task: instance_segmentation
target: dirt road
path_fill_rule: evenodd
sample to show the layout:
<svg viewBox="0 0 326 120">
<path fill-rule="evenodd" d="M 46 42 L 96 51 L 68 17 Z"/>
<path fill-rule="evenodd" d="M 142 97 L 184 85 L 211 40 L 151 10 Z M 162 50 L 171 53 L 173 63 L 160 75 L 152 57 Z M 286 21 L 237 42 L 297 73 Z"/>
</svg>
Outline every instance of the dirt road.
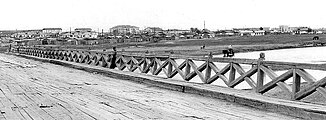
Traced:
<svg viewBox="0 0 326 120">
<path fill-rule="evenodd" d="M 13 120 L 17 119 L 36 120 L 42 119 L 49 120 L 53 119 L 66 120 L 111 119 L 164 119 L 168 120 L 173 119 L 222 119 L 232 119 L 236 120 L 241 119 L 255 119 L 259 120 L 266 119 L 274 120 L 287 119 L 295 119 L 295 118 L 269 112 L 262 111 L 215 99 L 192 94 L 188 94 L 135 83 L 123 80 L 114 79 L 94 73 L 90 73 L 61 66 L 26 59 L 0 53 L 0 119 Z"/>
</svg>

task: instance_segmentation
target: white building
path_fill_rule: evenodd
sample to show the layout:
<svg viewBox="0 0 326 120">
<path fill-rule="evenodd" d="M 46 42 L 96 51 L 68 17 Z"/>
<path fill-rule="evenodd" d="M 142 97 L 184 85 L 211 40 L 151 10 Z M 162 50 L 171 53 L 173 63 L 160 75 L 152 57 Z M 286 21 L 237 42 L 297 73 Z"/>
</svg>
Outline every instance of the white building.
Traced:
<svg viewBox="0 0 326 120">
<path fill-rule="evenodd" d="M 57 34 L 62 32 L 62 29 L 60 28 L 43 28 L 42 31 L 42 33 L 48 33 L 53 34 Z"/>
<path fill-rule="evenodd" d="M 128 25 L 120 25 L 110 28 L 110 32 L 112 33 L 121 34 L 126 34 L 128 33 L 133 34 L 140 33 L 139 27 Z"/>
<path fill-rule="evenodd" d="M 280 32 L 283 33 L 287 33 L 292 32 L 289 26 L 285 25 L 280 25 L 279 28 Z"/>
<path fill-rule="evenodd" d="M 75 32 L 92 32 L 92 29 L 90 28 L 77 28 L 76 27 Z"/>
<path fill-rule="evenodd" d="M 254 30 L 256 31 L 250 30 L 241 30 L 239 31 L 238 31 L 241 37 L 242 36 L 261 36 L 265 35 L 265 31 L 263 30 Z"/>
<path fill-rule="evenodd" d="M 168 34 L 176 34 L 189 33 L 190 31 L 191 30 L 187 30 L 173 29 L 170 29 L 163 31 Z"/>
<path fill-rule="evenodd" d="M 164 32 L 163 31 L 163 29 L 158 27 L 148 27 L 144 29 L 145 32 L 154 33 Z"/>
<path fill-rule="evenodd" d="M 98 36 L 98 32 L 92 31 L 92 29 L 90 28 L 76 28 L 75 31 L 68 32 L 64 32 L 60 35 L 64 38 L 73 38 L 78 39 L 93 38 L 97 38 Z"/>
<path fill-rule="evenodd" d="M 265 31 L 263 30 L 256 30 L 258 31 L 253 31 L 253 33 L 251 33 L 251 36 L 261 36 L 265 35 Z"/>
<path fill-rule="evenodd" d="M 19 31 L 18 31 L 10 36 L 16 38 L 22 39 L 31 38 L 33 38 L 40 37 L 41 35 L 42 30 L 21 30 Z"/>
</svg>

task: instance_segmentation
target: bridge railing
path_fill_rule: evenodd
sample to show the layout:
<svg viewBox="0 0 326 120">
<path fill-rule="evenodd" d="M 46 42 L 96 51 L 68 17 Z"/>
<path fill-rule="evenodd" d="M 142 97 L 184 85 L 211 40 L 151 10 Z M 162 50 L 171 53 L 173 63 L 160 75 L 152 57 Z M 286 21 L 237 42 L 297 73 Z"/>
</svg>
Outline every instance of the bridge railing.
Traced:
<svg viewBox="0 0 326 120">
<path fill-rule="evenodd" d="M 164 74 L 167 78 L 171 78 L 179 74 L 184 81 L 189 81 L 198 76 L 202 83 L 211 84 L 218 80 L 222 80 L 227 87 L 233 88 L 242 83 L 245 83 L 258 93 L 264 94 L 274 88 L 278 87 L 285 93 L 291 96 L 291 100 L 300 100 L 316 92 L 317 92 L 326 98 L 326 91 L 325 87 L 326 83 L 326 77 L 318 80 L 306 71 L 309 70 L 317 70 L 326 71 L 326 65 L 320 64 L 293 63 L 285 62 L 265 61 L 263 52 L 258 59 L 217 58 L 213 57 L 211 53 L 206 57 L 175 55 L 172 54 L 168 55 L 159 55 L 140 53 L 119 52 L 117 55 L 116 61 L 112 61 L 112 52 L 97 52 L 82 50 L 66 50 L 52 49 L 28 47 L 21 47 L 19 48 L 14 48 L 10 51 L 17 53 L 45 58 L 61 60 L 100 66 L 108 68 L 111 64 L 115 63 L 117 65 L 117 69 L 121 70 L 125 70 L 133 72 L 137 71 L 143 73 L 155 75 Z M 216 63 L 224 63 L 224 66 L 218 65 Z M 275 72 L 284 71 L 279 75 Z M 202 61 L 200 63 L 195 61 Z"/>
</svg>

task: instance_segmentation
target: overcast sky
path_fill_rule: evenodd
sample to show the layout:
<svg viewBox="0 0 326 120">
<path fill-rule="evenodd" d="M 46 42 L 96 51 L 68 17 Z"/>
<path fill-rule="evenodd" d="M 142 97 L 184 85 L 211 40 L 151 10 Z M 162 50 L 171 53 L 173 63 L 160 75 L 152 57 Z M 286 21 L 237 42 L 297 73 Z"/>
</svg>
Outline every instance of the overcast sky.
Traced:
<svg viewBox="0 0 326 120">
<path fill-rule="evenodd" d="M 243 27 L 278 27 L 279 25 L 300 26 L 306 26 L 314 28 L 326 27 L 326 0 L 0 0 L 0 30 L 29 29 L 38 29 L 50 27 L 58 27 L 67 30 L 79 27 L 89 27 L 96 31 L 103 29 L 106 31 L 110 28 L 116 25 L 120 25 L 124 24 L 137 26 L 143 29 L 146 27 L 160 27 L 164 29 L 172 28 L 179 29 L 188 29 L 192 27 L 204 29 L 204 21 L 206 21 L 206 28 L 211 30 L 236 28 Z"/>
</svg>

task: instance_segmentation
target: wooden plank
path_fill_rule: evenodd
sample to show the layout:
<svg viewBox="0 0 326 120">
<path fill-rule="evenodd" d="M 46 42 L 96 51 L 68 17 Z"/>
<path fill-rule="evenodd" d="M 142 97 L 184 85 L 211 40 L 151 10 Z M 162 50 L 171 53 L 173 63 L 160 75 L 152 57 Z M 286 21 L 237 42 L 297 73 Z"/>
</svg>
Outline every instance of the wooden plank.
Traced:
<svg viewBox="0 0 326 120">
<path fill-rule="evenodd" d="M 168 76 L 166 77 L 171 78 L 173 77 L 171 75 L 172 71 L 172 66 L 173 66 L 171 62 L 170 63 L 171 59 L 169 59 L 171 58 L 167 59 L 168 63 Z"/>
<path fill-rule="evenodd" d="M 175 69 L 175 70 L 172 71 L 171 76 L 172 77 L 174 77 L 178 72 L 182 78 L 185 79 L 186 76 L 185 75 L 181 69 L 184 69 L 182 68 L 186 67 L 186 61 L 185 61 L 178 66 L 176 62 L 174 61 L 176 60 L 172 60 L 170 61 Z"/>
<path fill-rule="evenodd" d="M 231 65 L 234 65 L 232 66 L 236 69 L 236 73 L 237 72 L 241 75 L 243 75 L 245 72 L 241 66 L 237 63 L 235 63 Z"/>
<path fill-rule="evenodd" d="M 142 73 L 147 73 L 152 69 L 149 69 L 153 66 L 153 62 L 152 62 L 148 59 L 146 57 L 145 62 L 146 62 L 146 66 L 143 70 Z"/>
<path fill-rule="evenodd" d="M 90 58 L 90 57 L 91 56 L 87 55 L 82 59 L 81 63 L 88 63 L 88 62 Z"/>
<path fill-rule="evenodd" d="M 311 64 L 301 63 L 280 62 L 273 61 L 263 61 L 262 64 L 268 66 L 276 66 L 274 65 L 282 66 L 286 66 L 290 68 L 294 67 L 295 66 L 297 68 L 307 69 L 322 70 L 326 70 L 326 65 Z M 231 62 L 242 64 L 257 64 L 257 60 L 255 59 L 248 59 L 230 58 L 212 58 L 212 62 L 230 63 Z M 205 61 L 208 59 L 205 57 L 192 56 L 180 55 L 171 55 L 171 59 L 189 59 L 201 61 Z M 168 55 L 152 55 L 148 54 L 150 55 L 145 55 L 146 58 L 158 58 L 167 59 L 168 57 Z M 128 56 L 139 57 L 142 55 L 125 55 Z M 130 54 L 132 53 L 127 53 Z"/>
<path fill-rule="evenodd" d="M 230 69 L 231 65 L 229 64 L 226 65 L 226 66 L 219 71 L 219 73 L 224 74 L 226 74 Z M 215 69 L 218 67 L 213 67 L 216 65 L 212 66 L 211 64 L 212 70 L 214 70 L 214 72 L 218 72 L 218 69 Z"/>
<path fill-rule="evenodd" d="M 146 71 L 146 69 L 148 66 L 148 61 L 144 56 L 143 60 L 144 62 L 142 67 L 142 71 L 140 72 L 144 73 L 148 72 L 148 68 Z"/>
<path fill-rule="evenodd" d="M 294 97 L 297 92 L 300 91 L 301 79 L 301 77 L 297 74 L 297 70 L 299 69 L 294 69 L 293 72 L 293 79 L 292 90 L 292 94 L 291 98 L 294 99 L 296 99 Z"/>
<path fill-rule="evenodd" d="M 120 63 L 120 65 L 118 65 L 119 70 L 123 71 L 126 67 L 126 64 Z"/>
<path fill-rule="evenodd" d="M 74 62 L 77 62 L 77 64 L 80 60 L 79 61 L 80 57 L 79 59 L 80 54 L 78 53 L 77 52 L 74 56 Z"/>
<path fill-rule="evenodd" d="M 73 62 L 77 61 L 78 57 L 78 55 L 79 54 L 75 53 L 72 58 L 73 58 Z"/>
<path fill-rule="evenodd" d="M 191 66 L 189 64 L 189 59 L 186 59 L 185 62 L 186 66 L 185 71 L 185 76 L 186 76 L 190 74 Z M 186 77 L 183 79 L 186 80 Z"/>
<path fill-rule="evenodd" d="M 316 64 L 300 63 L 284 62 L 268 61 L 263 61 L 263 64 L 269 66 L 280 66 L 290 68 L 295 68 L 293 67 L 300 69 L 308 69 L 317 70 L 321 70 L 325 71 L 326 69 L 326 64 Z"/>
<path fill-rule="evenodd" d="M 43 111 L 35 104 L 34 105 L 35 100 L 33 100 L 29 101 L 30 97 L 27 97 L 27 94 L 24 89 L 21 88 L 19 84 L 15 84 L 7 84 L 7 86 L 11 86 L 11 88 L 7 87 L 9 88 L 7 90 L 3 89 L 2 90 L 6 91 L 6 100 L 5 100 L 2 102 L 7 101 L 6 106 L 11 108 L 4 111 L 6 112 L 6 116 L 4 116 L 8 119 L 13 119 L 10 117 L 15 117 L 13 116 L 19 117 L 23 117 L 20 119 L 49 119 L 49 120 L 53 118 Z M 9 92 L 13 90 L 17 91 L 15 93 Z M 12 79 L 9 81 L 17 81 L 16 79 Z M 22 82 L 21 84 L 26 84 L 26 82 Z M 8 103 L 10 104 L 12 105 L 8 105 Z M 15 114 L 11 113 L 14 112 Z M 0 87 L 3 88 L 3 86 Z M 30 86 L 32 85 L 27 85 Z M 42 98 L 45 99 L 47 98 Z"/>
<path fill-rule="evenodd" d="M 233 62 L 231 63 L 247 64 L 257 64 L 257 60 L 255 59 L 249 59 L 235 58 L 212 58 L 212 62 L 218 62 L 225 63 L 229 63 Z"/>
<path fill-rule="evenodd" d="M 326 89 L 321 87 L 318 87 L 316 90 L 323 95 L 324 98 L 326 98 Z"/>
<path fill-rule="evenodd" d="M 189 61 L 190 66 L 191 66 L 194 71 L 195 73 L 196 71 L 196 73 L 202 81 L 204 83 L 205 83 L 205 79 L 203 73 L 200 71 L 203 71 L 203 69 L 199 69 L 196 64 L 192 61 Z M 202 66 L 205 66 L 204 68 L 206 68 L 206 67 L 206 63 L 202 64 Z"/>
<path fill-rule="evenodd" d="M 78 57 L 77 61 L 75 62 L 79 63 L 82 62 L 83 58 L 84 60 L 84 55 L 82 54 L 81 53 Z M 56 57 L 56 58 L 60 58 L 58 57 L 60 56 Z"/>
<path fill-rule="evenodd" d="M 275 79 L 277 76 L 277 74 L 273 71 L 270 69 L 262 65 L 258 68 L 260 68 L 260 70 L 262 70 L 266 75 L 272 79 Z"/>
<path fill-rule="evenodd" d="M 254 89 L 256 89 L 257 85 L 251 78 L 246 77 L 244 78 L 245 80 L 248 84 L 249 85 Z"/>
<path fill-rule="evenodd" d="M 193 71 L 187 75 L 185 80 L 188 81 L 190 80 L 197 75 L 197 73 L 195 70 Z M 205 64 L 201 64 L 203 65 L 199 66 L 197 70 L 201 70 L 201 71 L 205 69 L 206 67 L 206 65 Z M 191 60 L 190 59 L 188 63 L 190 67 L 191 65 L 191 69 L 192 68 L 191 64 L 189 63 L 191 63 L 195 64 L 191 61 L 193 60 Z"/>
<path fill-rule="evenodd" d="M 97 61 L 97 59 L 98 59 L 96 55 L 94 55 L 90 61 L 89 64 L 94 65 L 96 65 Z"/>
<path fill-rule="evenodd" d="M 233 66 L 234 63 L 231 62 L 230 65 L 229 78 L 229 82 L 228 80 L 229 84 L 228 86 L 233 88 L 235 86 L 232 86 L 232 83 L 235 79 L 235 75 L 236 71 L 234 67 Z"/>
<path fill-rule="evenodd" d="M 303 69 L 297 69 L 296 72 L 300 77 L 309 83 L 315 83 L 313 82 L 317 81 L 314 77 Z"/>
<path fill-rule="evenodd" d="M 129 60 L 127 64 L 127 68 L 130 72 L 134 72 L 133 69 L 134 67 L 135 69 L 133 61 L 131 59 L 130 62 Z"/>
<path fill-rule="evenodd" d="M 283 82 L 293 76 L 293 70 L 288 70 L 288 71 L 284 73 L 278 77 L 274 79 L 270 82 L 266 84 L 261 88 L 257 91 L 260 93 L 264 93 L 275 87 L 276 87 L 278 82 Z"/>
<path fill-rule="evenodd" d="M 129 62 L 128 61 L 126 57 L 122 56 L 119 58 L 125 63 Z"/>
<path fill-rule="evenodd" d="M 145 61 L 146 60 L 142 59 L 138 62 L 138 67 L 139 71 L 143 71 L 143 67 L 142 66 L 144 65 Z"/>
<path fill-rule="evenodd" d="M 128 66 L 127 67 L 130 72 L 134 72 L 137 68 L 137 66 L 132 59 L 131 57 L 127 64 Z"/>
<path fill-rule="evenodd" d="M 134 72 L 138 67 L 139 69 L 139 64 L 138 59 L 137 61 L 134 57 L 130 57 L 131 66 L 129 67 L 131 67 L 130 70 L 130 71 Z"/>
<path fill-rule="evenodd" d="M 256 66 L 254 67 L 253 67 L 248 71 L 239 77 L 235 80 L 229 83 L 229 86 L 233 88 L 234 87 L 239 84 L 243 81 L 244 81 L 247 76 L 248 78 L 257 72 L 257 66 Z"/>
<path fill-rule="evenodd" d="M 211 72 L 212 70 L 209 64 L 211 63 L 210 60 L 207 60 L 206 64 L 207 66 L 206 65 L 205 78 L 205 82 L 206 84 L 211 76 Z"/>
<path fill-rule="evenodd" d="M 293 94 L 292 93 L 292 91 L 291 86 L 290 86 L 283 82 L 280 82 L 276 83 L 281 89 L 289 95 Z"/>
<path fill-rule="evenodd" d="M 154 58 L 153 61 L 152 74 L 153 75 L 155 75 L 155 71 L 157 70 L 158 64 L 156 62 L 156 58 Z"/>
<path fill-rule="evenodd" d="M 86 64 L 91 64 L 92 62 L 92 58 L 94 57 L 90 55 L 88 61 L 87 60 Z"/>
<path fill-rule="evenodd" d="M 210 84 L 219 78 L 221 78 L 226 85 L 228 85 L 228 80 L 226 76 L 223 74 L 227 73 L 228 69 L 229 71 L 230 65 L 231 64 L 228 64 L 221 70 L 220 71 L 214 63 L 210 63 L 210 66 L 215 73 L 215 75 L 209 79 L 207 81 L 208 84 Z"/>
<path fill-rule="evenodd" d="M 219 78 L 223 79 L 221 80 L 226 84 L 224 85 L 228 85 L 228 79 L 223 75 L 219 73 L 216 73 L 216 74 L 207 80 L 207 84 L 210 84 L 217 80 Z"/>
<path fill-rule="evenodd" d="M 23 119 L 23 117 L 17 112 L 19 111 L 15 111 L 12 109 L 15 105 L 15 104 L 11 102 L 9 98 L 13 99 L 17 99 L 13 97 L 6 97 L 4 98 L 0 98 L 1 101 L 0 102 L 5 106 L 2 108 L 0 108 L 2 112 L 5 112 L 5 114 L 3 114 L 6 119 L 9 120 L 14 120 Z M 1 86 L 4 84 L 2 82 L 0 85 L 1 90 L 0 88 L 0 93 L 1 91 L 4 95 L 8 94 L 6 95 L 11 96 L 13 95 L 10 95 L 10 90 L 9 92 L 8 87 L 6 90 L 5 86 Z"/>
<path fill-rule="evenodd" d="M 262 65 L 261 66 L 260 61 L 257 66 L 257 86 L 256 91 L 257 93 L 259 89 L 263 87 L 265 78 L 265 72 L 264 74 L 263 70 L 260 69 Z"/>
<path fill-rule="evenodd" d="M 166 67 L 168 65 L 168 61 L 164 61 L 163 65 L 162 62 L 158 59 L 156 59 L 156 63 L 160 66 L 159 67 L 154 73 L 154 75 L 158 75 L 163 69 L 163 73 L 164 72 L 166 76 L 168 76 L 168 72 L 167 71 L 164 67 Z"/>
<path fill-rule="evenodd" d="M 256 83 L 254 82 L 255 81 L 250 78 L 252 75 L 249 76 L 245 77 L 244 79 L 254 90 L 256 87 Z M 241 76 L 245 74 L 246 73 L 243 69 L 239 64 L 234 64 L 234 67 L 236 70 Z"/>
<path fill-rule="evenodd" d="M 154 71 L 154 66 L 156 63 L 155 64 L 155 59 L 151 59 L 150 62 L 150 63 L 148 67 L 150 73 L 152 74 L 155 70 Z"/>
<path fill-rule="evenodd" d="M 317 88 L 323 86 L 325 86 L 326 84 L 326 77 L 325 77 L 320 80 L 309 86 L 304 89 L 301 90 L 295 94 L 294 99 L 297 100 L 302 100 L 300 99 L 304 98 L 309 95 L 316 91 Z"/>
<path fill-rule="evenodd" d="M 101 61 L 101 66 L 103 67 L 107 67 L 108 65 L 107 61 L 105 57 L 105 56 L 102 55 L 99 61 Z"/>
</svg>

